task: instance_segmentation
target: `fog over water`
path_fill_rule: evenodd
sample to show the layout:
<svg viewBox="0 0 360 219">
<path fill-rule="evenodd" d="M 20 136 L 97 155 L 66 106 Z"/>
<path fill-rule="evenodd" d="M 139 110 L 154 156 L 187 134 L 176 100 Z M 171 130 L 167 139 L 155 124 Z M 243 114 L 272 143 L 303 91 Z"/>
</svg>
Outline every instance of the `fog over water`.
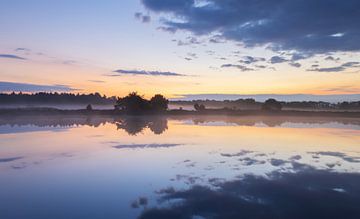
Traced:
<svg viewBox="0 0 360 219">
<path fill-rule="evenodd" d="M 0 218 L 179 218 L 360 218 L 360 119 L 352 118 L 255 117 L 207 116 L 136 117 L 82 116 L 60 116 L 38 117 L 17 116 L 13 117 L 0 117 Z"/>
</svg>

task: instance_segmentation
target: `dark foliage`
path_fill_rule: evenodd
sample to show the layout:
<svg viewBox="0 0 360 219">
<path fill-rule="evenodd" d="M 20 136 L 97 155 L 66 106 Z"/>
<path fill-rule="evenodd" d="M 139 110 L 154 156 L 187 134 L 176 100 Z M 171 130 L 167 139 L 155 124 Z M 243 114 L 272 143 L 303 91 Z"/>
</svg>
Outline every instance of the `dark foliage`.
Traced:
<svg viewBox="0 0 360 219">
<path fill-rule="evenodd" d="M 51 93 L 47 93 L 43 92 L 30 94 L 18 92 L 20 93 L 0 93 L 0 104 L 109 104 L 113 105 L 116 101 L 116 97 L 110 97 L 102 96 L 98 93 L 84 94 L 62 93 L 56 93 L 58 92 Z"/>
<path fill-rule="evenodd" d="M 282 107 L 281 103 L 274 99 L 270 99 L 266 100 L 262 106 L 262 110 L 276 111 L 280 111 L 282 108 Z"/>
<path fill-rule="evenodd" d="M 133 92 L 122 98 L 118 98 L 118 99 L 115 106 L 116 109 L 119 109 L 128 114 L 139 114 L 149 112 L 154 113 L 163 112 L 167 110 L 168 108 L 168 103 L 169 101 L 163 96 L 158 94 L 153 97 L 152 97 L 150 101 L 137 94 L 136 92 Z"/>
<path fill-rule="evenodd" d="M 196 103 L 195 105 L 194 103 L 194 109 L 197 111 L 204 111 L 206 109 L 204 104 L 200 104 Z"/>
</svg>

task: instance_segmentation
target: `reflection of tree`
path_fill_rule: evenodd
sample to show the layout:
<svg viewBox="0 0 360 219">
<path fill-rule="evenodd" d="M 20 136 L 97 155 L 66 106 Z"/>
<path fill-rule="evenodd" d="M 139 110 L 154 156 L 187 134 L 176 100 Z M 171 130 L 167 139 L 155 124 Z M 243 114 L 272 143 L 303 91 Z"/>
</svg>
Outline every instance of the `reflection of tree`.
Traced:
<svg viewBox="0 0 360 219">
<path fill-rule="evenodd" d="M 150 130 L 154 133 L 159 135 L 160 134 L 161 134 L 166 130 L 168 129 L 167 120 L 168 119 L 164 118 L 158 117 L 158 118 L 154 120 L 149 122 L 148 126 Z"/>
<path fill-rule="evenodd" d="M 142 117 L 138 116 L 140 117 L 128 117 L 124 118 L 117 122 L 116 123 L 118 129 L 123 129 L 130 135 L 135 135 L 142 132 L 145 128 L 149 128 L 153 133 L 157 134 L 161 134 L 166 130 L 168 129 L 167 123 L 167 119 L 163 117 Z"/>
</svg>

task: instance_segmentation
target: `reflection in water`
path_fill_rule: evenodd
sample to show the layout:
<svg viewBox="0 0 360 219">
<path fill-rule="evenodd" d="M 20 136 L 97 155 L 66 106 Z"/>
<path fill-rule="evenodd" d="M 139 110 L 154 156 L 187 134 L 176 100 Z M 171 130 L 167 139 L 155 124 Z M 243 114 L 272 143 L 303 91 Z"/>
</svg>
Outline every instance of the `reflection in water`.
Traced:
<svg viewBox="0 0 360 219">
<path fill-rule="evenodd" d="M 98 127 L 107 123 L 116 124 L 117 128 L 124 130 L 130 135 L 136 135 L 141 133 L 147 128 L 155 134 L 163 134 L 168 128 L 168 120 L 180 121 L 185 124 L 190 123 L 188 124 L 215 126 L 229 125 L 248 126 L 252 126 L 263 125 L 269 127 L 278 127 L 282 126 L 289 127 L 295 127 L 313 125 L 318 126 L 323 124 L 327 127 L 341 128 L 358 129 L 360 128 L 360 119 L 356 118 L 325 118 L 289 117 L 285 117 L 273 116 L 275 117 L 248 116 L 239 117 L 233 116 L 172 116 L 168 117 L 162 116 L 128 116 L 120 117 L 98 116 L 48 116 L 44 117 L 40 116 L 20 116 L 8 117 L 0 116 L 0 133 L 7 133 L 11 131 L 20 132 L 19 129 L 14 129 L 7 127 L 28 127 L 27 131 L 40 131 L 44 129 L 37 129 L 31 126 L 48 128 L 63 127 L 69 127 L 85 125 L 93 127 Z M 1 131 L 1 127 L 6 130 Z"/>
<path fill-rule="evenodd" d="M 173 147 L 181 145 L 182 144 L 129 144 L 125 145 L 119 145 L 113 146 L 113 148 L 120 149 L 129 148 L 133 149 L 144 148 L 166 148 Z"/>
<path fill-rule="evenodd" d="M 166 207 L 153 208 L 144 210 L 139 218 L 147 219 L 178 218 L 193 218 L 197 216 L 201 218 L 284 218 L 298 219 L 339 218 L 359 218 L 360 212 L 360 175 L 355 173 L 340 173 L 315 169 L 311 167 L 295 172 L 274 172 L 265 176 L 246 175 L 238 179 L 223 182 L 211 181 L 213 188 L 207 186 L 195 185 L 188 189 L 177 190 L 168 188 L 158 191 L 160 195 L 159 204 L 166 203 Z"/>
<path fill-rule="evenodd" d="M 23 157 L 10 157 L 8 158 L 0 158 L 0 163 L 10 162 L 13 161 L 21 159 Z"/>
<path fill-rule="evenodd" d="M 360 180 L 360 119 L 332 118 L 207 116 L 155 117 L 105 117 L 70 117 L 24 117 L 0 118 L 0 218 L 27 218 L 31 219 L 60 218 L 160 218 L 290 218 L 359 218 Z"/>
<path fill-rule="evenodd" d="M 147 117 L 139 117 L 133 116 L 135 117 L 126 117 L 116 122 L 117 128 L 119 129 L 123 129 L 130 135 L 136 135 L 142 132 L 145 128 L 149 128 L 154 134 L 161 134 L 166 130 L 168 129 L 167 122 L 167 118 L 161 117 L 151 117 L 153 116 Z"/>
</svg>

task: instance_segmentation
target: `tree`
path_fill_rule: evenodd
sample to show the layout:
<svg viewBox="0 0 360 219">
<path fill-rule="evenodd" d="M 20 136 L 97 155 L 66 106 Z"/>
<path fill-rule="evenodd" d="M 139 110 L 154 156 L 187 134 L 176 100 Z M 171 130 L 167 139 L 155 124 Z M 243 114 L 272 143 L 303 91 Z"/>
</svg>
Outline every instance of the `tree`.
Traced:
<svg viewBox="0 0 360 219">
<path fill-rule="evenodd" d="M 267 100 L 263 103 L 262 108 L 263 110 L 274 111 L 279 111 L 283 108 L 282 107 L 281 103 L 274 99 L 269 99 Z"/>
<path fill-rule="evenodd" d="M 201 104 L 200 105 L 197 103 L 195 104 L 194 105 L 194 109 L 197 111 L 201 111 L 205 110 L 205 105 Z"/>
<path fill-rule="evenodd" d="M 126 112 L 131 114 L 135 114 L 150 110 L 151 109 L 150 106 L 149 101 L 148 101 L 141 96 L 136 93 L 138 92 L 133 92 L 131 93 L 130 93 L 126 96 L 122 98 L 118 98 L 115 108 L 118 108 L 125 111 Z"/>
<path fill-rule="evenodd" d="M 194 109 L 197 111 L 199 111 L 199 107 L 200 107 L 198 103 L 195 103 L 194 105 Z"/>
<path fill-rule="evenodd" d="M 151 98 L 150 101 L 150 105 L 153 111 L 160 112 L 166 111 L 168 108 L 168 106 L 169 100 L 164 97 L 163 95 L 157 94 Z"/>
<path fill-rule="evenodd" d="M 92 105 L 90 104 L 88 104 L 86 108 L 86 110 L 91 111 L 92 109 Z"/>
</svg>

